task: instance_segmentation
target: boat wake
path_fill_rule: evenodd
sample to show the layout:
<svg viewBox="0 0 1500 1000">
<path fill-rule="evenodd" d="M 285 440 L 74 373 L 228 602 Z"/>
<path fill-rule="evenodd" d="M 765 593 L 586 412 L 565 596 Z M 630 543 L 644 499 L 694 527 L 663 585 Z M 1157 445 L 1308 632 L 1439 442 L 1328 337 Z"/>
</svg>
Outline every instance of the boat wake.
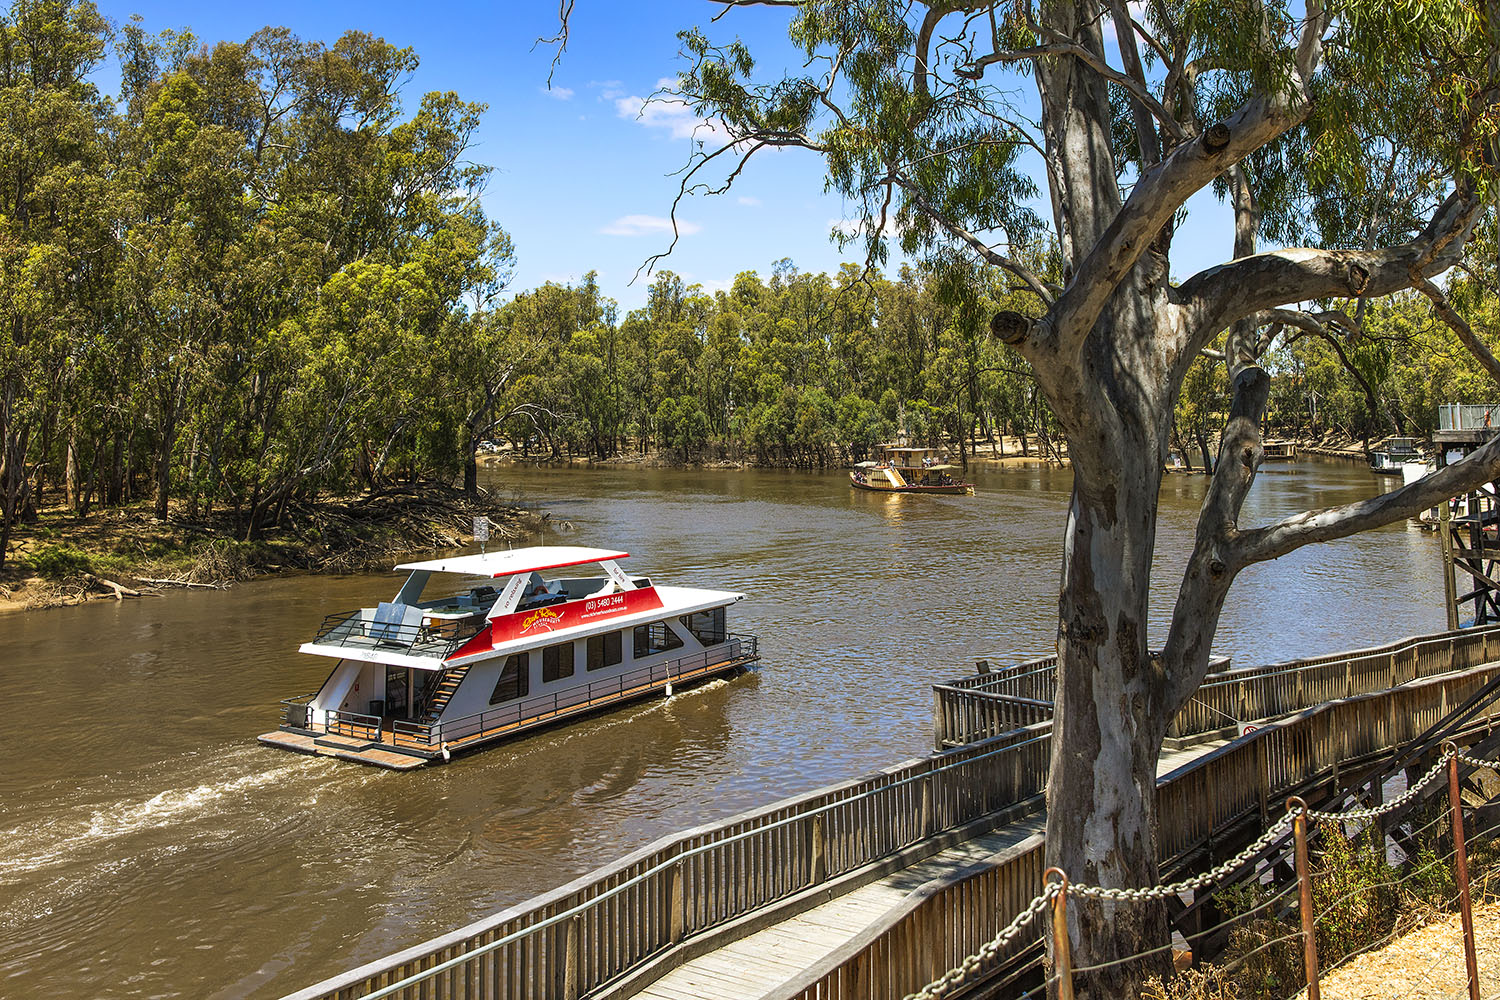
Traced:
<svg viewBox="0 0 1500 1000">
<path fill-rule="evenodd" d="M 95 852 L 100 844 L 173 825 L 178 825 L 215 812 L 215 806 L 225 799 L 286 780 L 299 770 L 299 763 L 290 762 L 277 767 L 241 775 L 227 780 L 161 791 L 148 798 L 122 801 L 88 809 L 88 814 L 74 819 L 51 820 L 44 825 L 24 825 L 0 832 L 0 838 L 9 846 L 5 856 L 0 857 L 0 878 L 32 872 L 57 863 L 79 859 Z"/>
</svg>

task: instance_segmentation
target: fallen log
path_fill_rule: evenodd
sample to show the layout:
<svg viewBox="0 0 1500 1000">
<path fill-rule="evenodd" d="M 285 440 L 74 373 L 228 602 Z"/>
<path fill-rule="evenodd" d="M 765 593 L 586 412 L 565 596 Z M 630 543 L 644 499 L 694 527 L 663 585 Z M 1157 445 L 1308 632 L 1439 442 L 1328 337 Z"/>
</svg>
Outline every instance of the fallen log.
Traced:
<svg viewBox="0 0 1500 1000">
<path fill-rule="evenodd" d="M 100 589 L 107 589 L 112 590 L 117 602 L 127 596 L 132 597 L 138 597 L 142 596 L 140 591 L 125 587 L 117 583 L 94 575 L 90 573 L 83 573 L 83 579 L 90 584 Z"/>
<path fill-rule="evenodd" d="M 219 581 L 207 583 L 201 583 L 182 579 L 160 578 L 151 578 L 139 577 L 140 582 L 158 586 L 178 586 L 188 588 L 222 590 L 227 589 L 227 584 Z"/>
</svg>

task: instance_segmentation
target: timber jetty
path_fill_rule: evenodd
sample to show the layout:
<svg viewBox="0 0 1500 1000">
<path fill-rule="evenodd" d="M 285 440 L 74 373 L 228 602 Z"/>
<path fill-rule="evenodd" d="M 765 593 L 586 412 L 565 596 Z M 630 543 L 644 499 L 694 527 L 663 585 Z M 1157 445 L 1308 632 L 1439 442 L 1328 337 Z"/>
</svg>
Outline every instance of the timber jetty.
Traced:
<svg viewBox="0 0 1500 1000">
<path fill-rule="evenodd" d="M 934 688 L 934 754 L 663 839 L 556 890 L 293 994 L 285 1000 L 445 997 L 525 1000 L 598 998 L 835 1000 L 908 995 L 970 960 L 968 972 L 946 996 L 1018 994 L 1041 983 L 1045 921 L 1015 924 L 1043 890 L 1043 836 L 1057 662 L 1046 658 L 974 674 Z M 1437 759 L 1446 743 L 1493 757 L 1500 748 L 1500 625 L 1415 637 L 1375 648 L 1236 670 L 1221 660 L 1171 724 L 1156 789 L 1161 877 L 1166 881 L 1204 870 L 1250 845 L 1227 884 L 1259 878 L 1289 859 L 1290 837 L 1265 835 L 1292 794 L 1321 809 L 1382 799 L 1388 786 Z M 1212 899 L 1220 885 L 1168 899 L 1171 923 L 1196 954 L 1210 954 L 1225 933 Z M 1023 929 L 993 943 L 1007 925 Z"/>
</svg>

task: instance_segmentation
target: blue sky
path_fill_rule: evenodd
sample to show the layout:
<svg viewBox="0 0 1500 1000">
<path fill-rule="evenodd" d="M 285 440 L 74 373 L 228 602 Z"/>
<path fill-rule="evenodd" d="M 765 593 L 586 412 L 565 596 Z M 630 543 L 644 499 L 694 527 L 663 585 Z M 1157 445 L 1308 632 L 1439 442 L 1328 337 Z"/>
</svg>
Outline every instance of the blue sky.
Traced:
<svg viewBox="0 0 1500 1000">
<path fill-rule="evenodd" d="M 504 0 L 497 4 L 344 3 L 187 4 L 177 0 L 121 6 L 101 0 L 101 11 L 120 24 L 139 12 L 148 31 L 189 27 L 205 42 L 241 40 L 265 25 L 284 25 L 304 39 L 334 40 L 347 29 L 361 29 L 417 51 L 422 63 L 406 90 L 409 111 L 428 90 L 449 90 L 489 106 L 472 158 L 495 168 L 484 198 L 486 211 L 512 235 L 518 253 L 511 293 L 550 281 L 577 282 L 590 268 L 599 272 L 601 288 L 627 310 L 643 304 L 648 277 L 631 280 L 647 256 L 667 248 L 671 234 L 663 229 L 691 143 L 692 120 L 681 107 L 652 105 L 641 115 L 642 100 L 683 67 L 676 32 L 708 21 L 719 8 L 702 0 L 657 0 L 643 4 L 577 0 L 568 47 L 547 90 L 547 79 L 555 49 L 535 42 L 557 29 L 557 5 L 549 0 Z M 860 250 L 852 244 L 844 254 L 829 240 L 831 229 L 853 212 L 836 196 L 824 194 L 822 163 L 814 154 L 791 151 L 758 156 L 726 196 L 691 198 L 678 210 L 685 234 L 664 266 L 711 291 L 727 287 L 737 273 L 751 269 L 768 276 L 773 262 L 789 256 L 801 271 L 831 271 Z M 765 8 L 731 12 L 712 27 L 715 38 L 737 34 L 749 44 L 764 74 L 800 65 L 799 55 L 785 40 L 786 11 Z M 1221 258 L 1229 237 L 1195 216 L 1177 242 L 1177 270 L 1188 273 Z"/>
</svg>

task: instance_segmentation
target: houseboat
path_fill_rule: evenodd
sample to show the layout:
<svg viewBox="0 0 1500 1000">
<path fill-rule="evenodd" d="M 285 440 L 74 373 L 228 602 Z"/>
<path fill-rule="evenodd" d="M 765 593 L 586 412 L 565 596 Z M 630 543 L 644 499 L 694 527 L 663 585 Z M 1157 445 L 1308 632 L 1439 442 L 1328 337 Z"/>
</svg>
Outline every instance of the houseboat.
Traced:
<svg viewBox="0 0 1500 1000">
<path fill-rule="evenodd" d="M 1263 453 L 1263 461 L 1270 462 L 1295 460 L 1297 456 L 1297 442 L 1287 439 L 1269 439 L 1264 441 L 1262 445 Z"/>
<path fill-rule="evenodd" d="M 1404 476 L 1404 465 L 1409 462 L 1420 462 L 1421 456 L 1418 447 L 1418 439 L 1409 437 L 1390 437 L 1385 440 L 1381 447 L 1370 452 L 1370 470 L 1381 475 Z"/>
<path fill-rule="evenodd" d="M 882 460 L 858 463 L 850 472 L 851 485 L 854 489 L 891 493 L 947 494 L 963 495 L 974 493 L 973 485 L 953 476 L 959 469 L 941 461 L 939 449 L 927 448 L 884 446 Z"/>
<path fill-rule="evenodd" d="M 403 770 L 449 759 L 452 755 L 557 722 L 744 669 L 759 658 L 755 637 L 729 633 L 725 613 L 745 595 L 726 591 L 660 586 L 645 577 L 631 577 L 618 566 L 626 552 L 570 546 L 542 546 L 400 564 L 408 575 L 390 603 L 325 617 L 317 634 L 299 650 L 336 661 L 318 692 L 284 700 L 279 730 L 259 736 L 261 744 Z"/>
</svg>

